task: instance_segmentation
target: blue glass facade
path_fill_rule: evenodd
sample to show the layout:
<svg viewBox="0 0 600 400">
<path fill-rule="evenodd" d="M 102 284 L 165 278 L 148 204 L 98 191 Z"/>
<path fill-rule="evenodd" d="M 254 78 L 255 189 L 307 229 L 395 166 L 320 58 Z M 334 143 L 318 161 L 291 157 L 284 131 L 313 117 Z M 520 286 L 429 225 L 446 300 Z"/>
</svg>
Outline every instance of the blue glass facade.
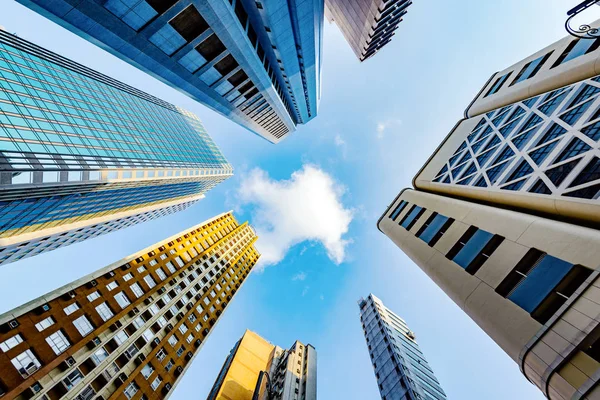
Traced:
<svg viewBox="0 0 600 400">
<path fill-rule="evenodd" d="M 137 1 L 115 0 L 98 1 L 84 0 L 76 3 L 66 0 L 21 0 L 20 2 L 85 38 L 99 44 L 106 50 L 138 67 L 216 111 L 274 143 L 279 141 L 295 129 L 297 124 L 305 123 L 316 116 L 320 94 L 321 43 L 324 7 L 323 0 L 297 1 L 264 0 L 260 2 L 245 0 L 141 0 Z"/>
<path fill-rule="evenodd" d="M 15 245 L 29 246 L 32 240 L 37 241 L 61 231 L 68 232 L 73 229 L 138 215 L 137 222 L 145 220 L 143 213 L 156 217 L 166 208 L 173 212 L 198 200 L 204 193 L 232 175 L 232 168 L 195 115 L 50 52 L 24 40 L 0 30 L 0 263 Z"/>
<path fill-rule="evenodd" d="M 376 297 L 371 294 L 368 298 L 359 300 L 360 315 L 362 324 L 382 399 L 391 400 L 446 400 L 446 396 L 420 348 L 416 341 L 415 336 L 403 320 L 390 310 Z"/>
</svg>

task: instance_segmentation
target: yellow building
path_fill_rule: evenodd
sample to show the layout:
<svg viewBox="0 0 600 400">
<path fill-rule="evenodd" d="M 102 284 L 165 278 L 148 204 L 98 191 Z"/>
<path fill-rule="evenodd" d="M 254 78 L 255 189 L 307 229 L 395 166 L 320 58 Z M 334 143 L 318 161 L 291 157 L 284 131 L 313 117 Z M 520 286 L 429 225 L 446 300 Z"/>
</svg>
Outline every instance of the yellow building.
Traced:
<svg viewBox="0 0 600 400">
<path fill-rule="evenodd" d="M 252 331 L 247 330 L 231 351 L 224 364 L 209 395 L 207 400 L 267 400 L 271 399 L 294 400 L 316 400 L 316 351 L 312 345 L 305 346 L 297 340 L 288 351 L 270 343 Z"/>
</svg>

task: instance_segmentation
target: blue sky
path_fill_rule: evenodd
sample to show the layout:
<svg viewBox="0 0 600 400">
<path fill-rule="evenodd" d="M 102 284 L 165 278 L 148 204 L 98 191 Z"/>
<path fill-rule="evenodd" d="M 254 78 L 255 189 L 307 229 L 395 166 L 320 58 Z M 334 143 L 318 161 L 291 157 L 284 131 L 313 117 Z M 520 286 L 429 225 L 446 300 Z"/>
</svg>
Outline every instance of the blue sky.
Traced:
<svg viewBox="0 0 600 400">
<path fill-rule="evenodd" d="M 236 175 L 210 192 L 205 199 L 187 211 L 2 267 L 0 278 L 0 313 L 10 309 L 223 211 L 235 208 L 239 221 L 250 220 L 263 234 L 257 246 L 269 263 L 250 276 L 223 316 L 171 398 L 175 400 L 206 397 L 229 350 L 247 327 L 282 347 L 290 346 L 295 339 L 314 345 L 318 352 L 318 393 L 320 399 L 377 399 L 379 395 L 359 320 L 356 300 L 372 292 L 407 321 L 450 399 L 542 399 L 542 395 L 521 374 L 517 365 L 396 247 L 376 229 L 376 221 L 401 188 L 409 186 L 411 178 L 458 119 L 489 76 L 564 36 L 565 12 L 579 1 L 550 0 L 454 1 L 441 0 L 415 1 L 391 44 L 369 62 L 359 63 L 335 26 L 325 24 L 322 99 L 318 117 L 275 147 L 199 104 L 11 0 L 0 0 L 0 25 L 22 37 L 198 114 L 236 171 Z"/>
</svg>

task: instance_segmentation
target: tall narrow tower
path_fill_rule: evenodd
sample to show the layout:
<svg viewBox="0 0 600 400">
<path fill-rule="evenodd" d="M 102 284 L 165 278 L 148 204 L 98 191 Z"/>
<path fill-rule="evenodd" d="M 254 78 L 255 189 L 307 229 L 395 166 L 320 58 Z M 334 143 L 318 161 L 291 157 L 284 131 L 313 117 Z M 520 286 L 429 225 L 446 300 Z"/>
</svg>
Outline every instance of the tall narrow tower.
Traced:
<svg viewBox="0 0 600 400">
<path fill-rule="evenodd" d="M 224 364 L 215 382 L 207 400 L 226 400 L 230 399 L 243 400 L 317 400 L 317 356 L 315 348 L 311 344 L 305 345 L 297 340 L 287 351 L 270 343 L 252 331 L 247 330 L 231 351 Z"/>
<path fill-rule="evenodd" d="M 14 261 L 184 209 L 202 198 L 206 192 L 232 175 L 233 170 L 205 130 L 197 116 L 17 37 L 0 30 L 0 264 Z"/>
<path fill-rule="evenodd" d="M 322 33 L 324 9 L 323 0 L 140 0 L 132 1 L 110 0 L 83 0 L 74 2 L 70 0 L 20 0 L 21 3 L 184 93 L 215 111 L 274 143 L 283 139 L 299 125 L 306 123 L 317 115 L 320 96 Z"/>
<path fill-rule="evenodd" d="M 597 67 L 600 60 L 600 40 L 578 39 L 569 36 L 493 75 L 465 111 L 465 118 L 458 122 L 413 180 L 414 189 L 403 189 L 378 221 L 378 227 L 448 294 L 518 365 L 525 376 L 550 399 L 590 399 L 600 397 L 600 388 L 597 384 L 600 371 L 600 282 L 598 278 L 600 263 L 600 80 Z"/>
<path fill-rule="evenodd" d="M 409 329 L 404 320 L 385 306 L 380 299 L 371 294 L 365 299 L 361 298 L 358 302 L 361 321 L 382 399 L 387 400 L 394 400 L 398 399 L 413 400 L 429 399 L 436 400 L 445 400 L 446 396 L 432 370 L 416 342 L 415 334 Z"/>
<path fill-rule="evenodd" d="M 0 395 L 6 398 L 55 400 L 63 397 L 81 399 L 117 398 L 138 399 L 162 399 L 168 397 L 191 363 L 204 342 L 260 257 L 254 247 L 256 239 L 253 229 L 246 223 L 239 225 L 231 213 L 225 213 L 197 225 L 10 311 L 0 316 Z"/>
<path fill-rule="evenodd" d="M 361 62 L 373 56 L 391 41 L 403 17 L 407 13 L 408 7 L 412 4 L 412 0 L 325 0 L 325 17 L 331 22 L 336 23 L 357 57 Z"/>
</svg>

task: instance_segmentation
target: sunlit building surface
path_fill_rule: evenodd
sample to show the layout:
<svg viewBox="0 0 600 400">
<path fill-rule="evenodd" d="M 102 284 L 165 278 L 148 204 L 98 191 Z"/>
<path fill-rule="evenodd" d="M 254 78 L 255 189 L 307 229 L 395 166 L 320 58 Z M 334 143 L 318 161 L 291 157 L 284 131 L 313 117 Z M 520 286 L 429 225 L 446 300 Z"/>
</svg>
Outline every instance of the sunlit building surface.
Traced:
<svg viewBox="0 0 600 400">
<path fill-rule="evenodd" d="M 381 396 L 382 400 L 446 400 L 446 396 L 420 348 L 416 341 L 415 334 L 409 329 L 404 320 L 385 306 L 380 299 L 371 294 L 365 299 L 361 298 L 358 303 L 360 310 L 360 318 Z"/>
<path fill-rule="evenodd" d="M 84 0 L 75 2 L 67 0 L 20 0 L 19 2 L 168 84 L 228 118 L 274 143 L 283 139 L 300 124 L 306 123 L 317 115 L 320 95 L 320 87 L 323 15 L 323 0 L 296 1 L 292 0 L 145 0 L 133 1 L 111 0 Z"/>
<path fill-rule="evenodd" d="M 398 195 L 378 222 L 378 227 L 420 267 L 517 363 L 525 376 L 550 399 L 594 399 L 600 397 L 597 381 L 600 374 L 600 328 L 597 323 L 600 312 L 600 284 L 597 271 L 600 261 L 600 78 L 596 67 L 600 61 L 599 41 L 566 37 L 504 70 L 494 74 L 466 110 L 464 119 L 457 124 L 413 180 L 414 189 L 405 189 Z"/>
<path fill-rule="evenodd" d="M 297 340 L 288 351 L 270 343 L 255 333 L 247 330 L 239 341 L 234 346 L 226 360 L 215 382 L 207 400 L 317 400 L 317 357 L 315 348 L 311 345 L 305 345 Z"/>
<path fill-rule="evenodd" d="M 391 41 L 403 17 L 407 13 L 408 7 L 412 4 L 412 0 L 325 0 L 325 16 L 330 22 L 334 22 L 339 28 L 357 57 L 361 62 L 373 56 Z"/>
<path fill-rule="evenodd" d="M 91 399 L 126 398 L 131 399 L 160 399 L 168 397 L 184 374 L 222 314 L 260 257 L 254 247 L 256 239 L 253 229 L 246 223 L 239 225 L 231 212 L 215 217 L 27 303 L 0 316 L 0 396 L 12 399 L 34 399 L 51 400 L 62 398 Z"/>
<path fill-rule="evenodd" d="M 232 175 L 233 170 L 195 115 L 19 38 L 0 30 L 0 264 L 14 261 L 184 209 L 197 201 L 209 190 Z"/>
</svg>

